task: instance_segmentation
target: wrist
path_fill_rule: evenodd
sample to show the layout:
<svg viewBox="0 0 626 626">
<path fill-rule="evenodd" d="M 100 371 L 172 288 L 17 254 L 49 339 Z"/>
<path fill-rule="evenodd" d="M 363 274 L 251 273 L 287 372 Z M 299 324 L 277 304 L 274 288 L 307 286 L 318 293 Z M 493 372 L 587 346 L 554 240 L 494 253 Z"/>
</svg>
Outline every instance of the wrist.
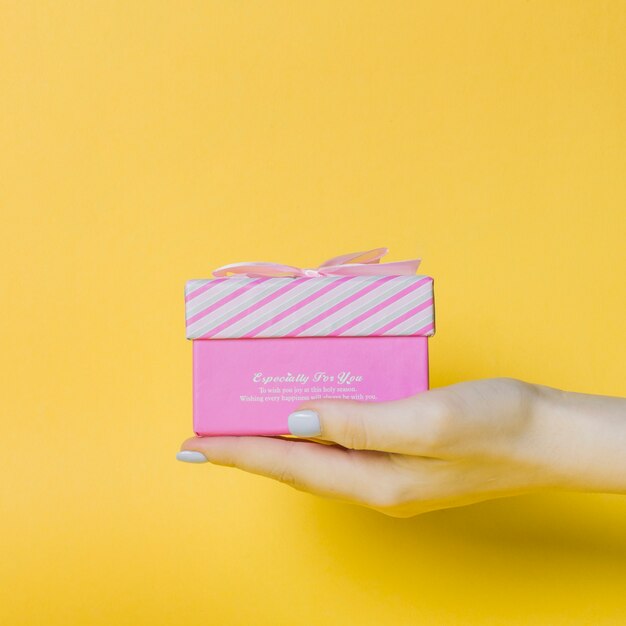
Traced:
<svg viewBox="0 0 626 626">
<path fill-rule="evenodd" d="M 626 399 L 616 397 L 593 395 L 566 391 L 542 385 L 534 384 L 532 420 L 533 441 L 538 452 L 550 486 L 569 490 L 611 493 L 626 493 Z"/>
</svg>

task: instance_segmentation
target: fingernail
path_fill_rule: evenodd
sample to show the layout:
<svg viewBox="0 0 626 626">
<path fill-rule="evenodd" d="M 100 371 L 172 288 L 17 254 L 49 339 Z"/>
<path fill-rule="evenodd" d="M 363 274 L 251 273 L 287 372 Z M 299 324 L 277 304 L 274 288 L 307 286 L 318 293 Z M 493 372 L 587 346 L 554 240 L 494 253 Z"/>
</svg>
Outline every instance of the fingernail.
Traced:
<svg viewBox="0 0 626 626">
<path fill-rule="evenodd" d="M 288 418 L 288 429 L 291 434 L 302 437 L 311 437 L 321 435 L 321 428 L 318 414 L 312 410 L 305 409 L 291 413 Z"/>
<path fill-rule="evenodd" d="M 209 461 L 202 453 L 194 451 L 186 451 L 179 451 L 176 455 L 176 459 L 183 462 L 192 463 L 204 463 Z"/>
</svg>

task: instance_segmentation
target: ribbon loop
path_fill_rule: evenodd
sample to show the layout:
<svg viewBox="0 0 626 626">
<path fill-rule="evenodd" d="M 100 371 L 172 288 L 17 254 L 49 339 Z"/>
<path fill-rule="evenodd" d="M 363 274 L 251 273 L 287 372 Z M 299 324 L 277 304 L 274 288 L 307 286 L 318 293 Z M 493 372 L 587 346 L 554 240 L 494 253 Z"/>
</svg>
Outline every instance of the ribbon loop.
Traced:
<svg viewBox="0 0 626 626">
<path fill-rule="evenodd" d="M 343 255 L 329 259 L 314 269 L 299 267 L 267 262 L 249 262 L 237 263 L 221 266 L 213 271 L 213 277 L 228 277 L 232 275 L 242 275 L 253 278 L 260 277 L 313 277 L 355 275 L 411 275 L 415 274 L 422 259 L 412 259 L 398 262 L 380 263 L 380 259 L 387 254 L 388 248 L 378 248 L 371 250 Z"/>
</svg>

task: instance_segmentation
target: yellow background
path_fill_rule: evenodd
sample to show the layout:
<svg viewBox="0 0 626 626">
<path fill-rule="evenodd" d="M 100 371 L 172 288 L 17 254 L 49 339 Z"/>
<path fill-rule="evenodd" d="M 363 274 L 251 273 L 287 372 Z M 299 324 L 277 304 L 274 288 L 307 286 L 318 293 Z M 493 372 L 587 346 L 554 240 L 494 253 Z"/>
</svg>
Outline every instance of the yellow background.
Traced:
<svg viewBox="0 0 626 626">
<path fill-rule="evenodd" d="M 176 463 L 174 453 L 191 431 L 191 344 L 184 339 L 183 284 L 226 262 L 264 260 L 311 266 L 337 254 L 387 245 L 391 260 L 422 256 L 421 272 L 435 277 L 437 333 L 430 343 L 432 386 L 500 374 L 587 393 L 626 395 L 624 321 L 626 121 L 626 4 L 618 1 L 485 2 L 23 1 L 2 1 L 0 20 L 0 245 L 2 284 L 0 623 L 13 625 L 306 624 L 626 624 L 626 499 L 618 496 L 559 494 L 509 499 L 402 520 L 319 499 L 232 469 Z"/>
</svg>

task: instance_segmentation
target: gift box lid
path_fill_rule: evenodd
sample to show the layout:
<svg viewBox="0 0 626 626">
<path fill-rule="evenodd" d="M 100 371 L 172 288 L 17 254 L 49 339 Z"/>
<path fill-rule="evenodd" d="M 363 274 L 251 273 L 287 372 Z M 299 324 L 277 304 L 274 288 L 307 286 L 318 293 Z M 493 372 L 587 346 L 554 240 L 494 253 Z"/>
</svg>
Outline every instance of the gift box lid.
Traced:
<svg viewBox="0 0 626 626">
<path fill-rule="evenodd" d="M 387 249 L 382 248 L 372 251 L 337 257 L 312 270 L 267 263 L 243 263 L 224 266 L 212 272 L 217 278 L 190 280 L 185 285 L 186 335 L 188 339 L 260 338 L 269 337 L 374 336 L 431 336 L 435 334 L 433 277 L 414 274 L 420 260 L 377 264 Z"/>
</svg>

